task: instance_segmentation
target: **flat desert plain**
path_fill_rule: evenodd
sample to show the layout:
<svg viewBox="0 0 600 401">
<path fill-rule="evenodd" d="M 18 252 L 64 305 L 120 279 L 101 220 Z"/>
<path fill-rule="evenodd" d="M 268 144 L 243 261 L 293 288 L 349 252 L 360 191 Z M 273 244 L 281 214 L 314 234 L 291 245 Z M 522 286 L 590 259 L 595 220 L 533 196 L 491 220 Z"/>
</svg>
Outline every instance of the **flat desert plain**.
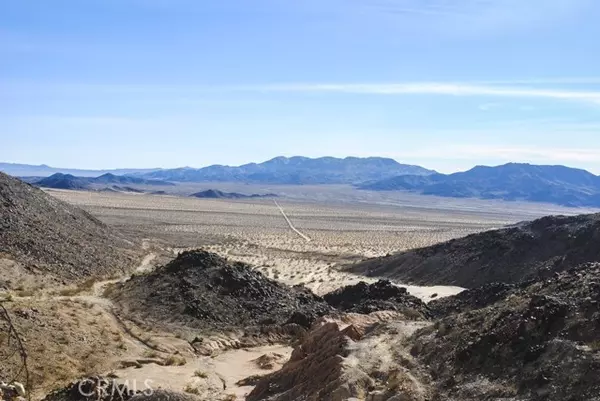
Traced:
<svg viewBox="0 0 600 401">
<path fill-rule="evenodd" d="M 550 205 L 478 200 L 458 200 L 402 193 L 380 193 L 355 190 L 349 187 L 329 186 L 255 188 L 244 186 L 244 193 L 269 191 L 284 195 L 273 199 L 237 200 L 192 198 L 181 195 L 164 195 L 48 190 L 51 195 L 83 208 L 104 222 L 140 239 L 148 239 L 155 242 L 168 253 L 174 254 L 186 249 L 203 248 L 233 260 L 251 264 L 268 276 L 287 284 L 303 284 L 318 294 L 322 294 L 345 285 L 375 279 L 356 276 L 340 271 L 340 267 L 366 258 L 429 245 L 481 231 L 497 228 L 549 214 L 577 214 L 586 210 L 562 208 Z M 431 294 L 450 295 L 462 289 L 453 287 L 421 287 L 407 286 L 412 294 L 429 301 Z M 221 186 L 221 190 L 240 190 L 234 184 Z"/>
</svg>

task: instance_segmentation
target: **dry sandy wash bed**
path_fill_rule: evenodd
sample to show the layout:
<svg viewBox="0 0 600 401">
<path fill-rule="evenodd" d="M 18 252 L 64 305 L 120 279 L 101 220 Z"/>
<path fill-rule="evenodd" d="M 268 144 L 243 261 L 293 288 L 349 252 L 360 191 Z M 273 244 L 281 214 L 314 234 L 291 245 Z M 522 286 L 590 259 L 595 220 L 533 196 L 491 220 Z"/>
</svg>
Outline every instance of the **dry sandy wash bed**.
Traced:
<svg viewBox="0 0 600 401">
<path fill-rule="evenodd" d="M 340 272 L 337 267 L 365 258 L 428 245 L 476 232 L 495 228 L 551 213 L 573 213 L 573 211 L 552 206 L 470 200 L 453 200 L 404 194 L 388 195 L 383 199 L 374 194 L 373 198 L 353 199 L 353 193 L 340 193 L 338 189 L 324 186 L 319 188 L 310 187 L 306 190 L 313 194 L 313 200 L 300 201 L 287 199 L 242 201 L 198 199 L 185 197 L 67 191 L 48 191 L 53 195 L 88 210 L 107 223 L 144 238 L 149 237 L 161 239 L 165 247 L 173 252 L 201 246 L 231 259 L 251 263 L 267 275 L 288 284 L 304 284 L 320 295 L 341 286 L 355 283 L 366 278 Z M 427 288 L 409 286 L 409 292 L 426 300 L 435 292 L 440 296 L 456 293 L 460 288 L 445 287 Z M 338 196 L 347 202 L 315 201 L 315 198 L 328 199 Z"/>
</svg>

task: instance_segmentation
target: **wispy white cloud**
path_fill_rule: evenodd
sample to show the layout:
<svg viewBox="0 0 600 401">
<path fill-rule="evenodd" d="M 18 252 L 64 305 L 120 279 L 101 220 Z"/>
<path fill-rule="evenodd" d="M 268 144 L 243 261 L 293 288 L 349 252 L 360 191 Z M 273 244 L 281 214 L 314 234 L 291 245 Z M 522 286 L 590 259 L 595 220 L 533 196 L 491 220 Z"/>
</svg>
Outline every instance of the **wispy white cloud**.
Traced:
<svg viewBox="0 0 600 401">
<path fill-rule="evenodd" d="M 506 97 L 519 98 L 542 98 L 560 100 L 585 101 L 600 104 L 600 91 L 580 91 L 559 89 L 516 86 L 485 85 L 464 83 L 418 82 L 413 83 L 387 83 L 365 84 L 345 83 L 327 84 L 291 84 L 256 86 L 251 86 L 239 89 L 269 92 L 293 92 L 338 93 L 374 95 L 432 95 L 465 96 Z"/>
<path fill-rule="evenodd" d="M 455 31 L 472 31 L 480 33 L 486 31 L 519 27 L 530 28 L 539 24 L 545 24 L 562 20 L 571 15 L 585 12 L 594 2 L 590 0 L 444 0 L 377 0 L 366 2 L 359 0 L 346 0 L 350 4 L 365 10 L 371 10 L 382 15 L 401 18 L 405 16 L 404 20 L 409 23 L 416 18 L 420 24 L 430 22 L 431 29 L 440 29 L 451 34 Z"/>
</svg>

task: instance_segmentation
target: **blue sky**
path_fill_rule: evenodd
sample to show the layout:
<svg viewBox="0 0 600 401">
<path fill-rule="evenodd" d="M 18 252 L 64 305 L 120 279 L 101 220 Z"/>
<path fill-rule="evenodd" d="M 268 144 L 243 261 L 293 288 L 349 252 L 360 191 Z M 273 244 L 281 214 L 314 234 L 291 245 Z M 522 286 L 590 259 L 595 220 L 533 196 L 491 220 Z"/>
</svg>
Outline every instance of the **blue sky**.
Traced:
<svg viewBox="0 0 600 401">
<path fill-rule="evenodd" d="M 0 161 L 87 168 L 204 166 L 212 163 L 231 164 L 265 160 L 278 155 L 386 156 L 449 173 L 479 164 L 498 164 L 510 161 L 569 165 L 600 173 L 600 3 L 594 0 L 181 0 L 0 0 Z"/>
</svg>

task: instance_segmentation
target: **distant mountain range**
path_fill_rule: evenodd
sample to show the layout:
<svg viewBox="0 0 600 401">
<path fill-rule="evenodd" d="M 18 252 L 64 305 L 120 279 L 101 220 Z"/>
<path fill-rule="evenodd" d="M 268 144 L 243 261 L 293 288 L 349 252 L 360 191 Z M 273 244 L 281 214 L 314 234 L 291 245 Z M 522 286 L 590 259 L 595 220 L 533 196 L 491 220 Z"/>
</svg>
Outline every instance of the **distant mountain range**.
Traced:
<svg viewBox="0 0 600 401">
<path fill-rule="evenodd" d="M 600 177 L 584 170 L 560 166 L 549 166 L 513 163 L 493 167 L 477 166 L 467 171 L 447 175 L 441 174 L 435 174 L 424 176 L 404 175 L 358 185 L 359 189 L 382 191 L 406 190 L 428 195 L 434 195 L 446 197 L 496 199 L 515 201 L 547 202 L 566 206 L 587 207 L 600 207 Z"/>
<path fill-rule="evenodd" d="M 122 175 L 149 172 L 159 170 L 158 168 L 152 169 L 123 169 L 101 170 L 93 170 L 51 167 L 47 165 L 34 165 L 10 163 L 0 163 L 0 171 L 13 176 L 22 177 L 47 177 L 56 173 L 69 174 L 81 177 L 97 177 L 106 173 L 111 173 L 115 175 Z"/>
<path fill-rule="evenodd" d="M 111 173 L 107 173 L 98 177 L 93 178 L 87 177 L 79 177 L 68 174 L 56 173 L 49 177 L 38 180 L 29 180 L 29 182 L 37 186 L 41 187 L 59 189 L 85 190 L 100 186 L 113 186 L 113 189 L 117 190 L 121 189 L 116 185 L 144 185 L 167 186 L 174 186 L 175 184 L 166 181 L 146 179 L 132 176 L 118 176 Z"/>
<path fill-rule="evenodd" d="M 233 192 L 231 193 L 213 189 L 207 190 L 192 194 L 191 197 L 203 198 L 216 199 L 237 199 L 260 198 L 268 198 L 277 197 L 277 195 L 272 193 L 264 194 L 253 194 L 249 195 Z"/>
<path fill-rule="evenodd" d="M 375 157 L 364 158 L 348 157 L 343 159 L 331 157 L 324 157 L 314 159 L 296 156 L 291 158 L 283 157 L 278 157 L 262 163 L 251 163 L 236 167 L 216 165 L 198 169 L 190 168 L 181 168 L 155 171 L 136 175 L 140 177 L 182 182 L 242 182 L 272 184 L 355 184 L 371 180 L 376 180 L 405 174 L 418 175 L 428 175 L 436 172 L 419 166 L 401 164 L 392 159 Z"/>
<path fill-rule="evenodd" d="M 125 169 L 103 174 L 94 178 L 71 174 L 56 173 L 46 178 L 25 177 L 25 181 L 44 187 L 67 189 L 100 189 L 112 186 L 151 185 L 171 186 L 175 182 L 231 182 L 279 185 L 330 184 L 351 184 L 362 190 L 387 191 L 409 191 L 426 195 L 435 195 L 444 197 L 496 199 L 515 201 L 543 202 L 576 207 L 600 207 L 600 177 L 584 170 L 560 166 L 550 166 L 513 163 L 493 167 L 477 166 L 468 171 L 445 175 L 414 165 L 401 164 L 392 159 L 375 157 L 363 158 L 350 157 L 344 158 L 325 157 L 314 159 L 296 156 L 291 158 L 277 157 L 262 163 L 251 163 L 236 167 L 217 165 L 197 169 L 188 167 L 172 169 L 155 169 L 147 170 Z M 47 166 L 31 166 L 0 163 L 0 170 L 10 165 L 8 170 L 21 176 L 36 172 L 56 170 Z M 90 173 L 91 170 L 67 170 L 72 171 Z"/>
</svg>

